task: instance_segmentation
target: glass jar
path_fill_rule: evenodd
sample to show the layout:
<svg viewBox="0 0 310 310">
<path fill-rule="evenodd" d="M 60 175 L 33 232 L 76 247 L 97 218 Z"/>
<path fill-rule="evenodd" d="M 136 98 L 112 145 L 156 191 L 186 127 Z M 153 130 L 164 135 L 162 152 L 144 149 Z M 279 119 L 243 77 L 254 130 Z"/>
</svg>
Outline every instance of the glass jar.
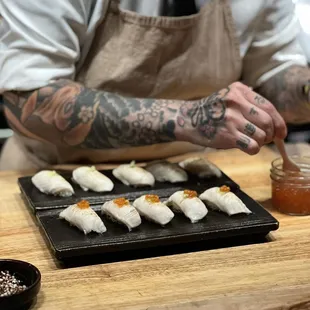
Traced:
<svg viewBox="0 0 310 310">
<path fill-rule="evenodd" d="M 284 171 L 282 168 L 282 158 L 278 158 L 273 161 L 271 165 L 270 176 L 272 183 L 272 205 L 278 210 L 283 213 L 291 215 L 310 215 L 310 157 L 291 156 L 290 158 L 298 165 L 301 170 L 300 172 L 292 171 Z"/>
</svg>

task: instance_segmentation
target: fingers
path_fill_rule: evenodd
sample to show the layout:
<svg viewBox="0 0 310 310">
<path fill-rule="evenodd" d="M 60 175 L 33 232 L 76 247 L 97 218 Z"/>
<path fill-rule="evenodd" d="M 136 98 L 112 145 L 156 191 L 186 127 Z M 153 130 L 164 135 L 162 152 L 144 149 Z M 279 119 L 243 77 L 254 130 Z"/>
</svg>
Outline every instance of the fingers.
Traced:
<svg viewBox="0 0 310 310">
<path fill-rule="evenodd" d="M 248 100 L 252 103 L 254 104 L 262 110 L 263 110 L 269 115 L 270 115 L 273 121 L 275 132 L 275 136 L 281 139 L 285 138 L 287 134 L 287 128 L 284 120 L 273 105 L 267 100 L 259 95 L 253 92 L 251 93 L 253 94 L 249 94 Z"/>
<path fill-rule="evenodd" d="M 272 142 L 274 138 L 275 134 L 275 130 L 274 123 L 272 117 L 263 110 L 258 107 L 256 107 L 249 102 L 246 102 L 246 99 L 240 101 L 240 111 L 245 119 L 250 123 L 254 125 L 264 133 L 265 137 L 265 141 L 262 141 L 266 144 Z"/>
<path fill-rule="evenodd" d="M 242 93 L 238 90 L 234 99 L 232 103 L 228 104 L 233 111 L 231 114 L 233 123 L 235 122 L 239 131 L 248 135 L 249 135 L 251 129 L 251 125 L 258 129 L 257 134 L 259 135 L 258 142 L 260 145 L 269 143 L 274 140 L 275 132 L 274 123 L 272 117 L 263 110 L 257 107 L 247 100 Z M 261 141 L 262 137 L 266 137 L 264 141 Z M 247 129 L 245 128 L 247 125 Z"/>
<path fill-rule="evenodd" d="M 256 141 L 245 135 L 241 133 L 240 132 L 237 136 L 236 143 L 236 147 L 242 151 L 250 155 L 254 155 L 258 153 L 260 149 L 260 147 Z"/>
<path fill-rule="evenodd" d="M 238 130 L 238 128 L 234 127 L 233 122 L 229 123 L 227 123 L 226 128 L 231 135 L 229 139 L 229 143 L 231 148 L 237 148 L 246 153 L 250 155 L 254 155 L 258 153 L 261 145 L 258 143 L 264 143 L 260 141 L 263 141 L 265 136 L 263 132 L 255 127 L 255 130 L 251 125 L 250 127 L 245 125 Z M 243 131 L 248 133 L 244 135 Z"/>
<path fill-rule="evenodd" d="M 266 99 L 250 89 L 250 88 L 243 84 L 239 83 L 238 83 L 236 87 L 237 87 L 247 100 L 261 110 L 262 110 L 271 117 L 274 127 L 274 135 L 279 138 L 281 139 L 285 138 L 287 134 L 287 130 L 285 122 L 274 106 Z"/>
<path fill-rule="evenodd" d="M 238 128 L 239 132 L 245 135 L 253 140 L 261 147 L 266 143 L 266 132 L 261 129 L 251 122 L 246 121 L 244 122 L 240 122 Z"/>
</svg>

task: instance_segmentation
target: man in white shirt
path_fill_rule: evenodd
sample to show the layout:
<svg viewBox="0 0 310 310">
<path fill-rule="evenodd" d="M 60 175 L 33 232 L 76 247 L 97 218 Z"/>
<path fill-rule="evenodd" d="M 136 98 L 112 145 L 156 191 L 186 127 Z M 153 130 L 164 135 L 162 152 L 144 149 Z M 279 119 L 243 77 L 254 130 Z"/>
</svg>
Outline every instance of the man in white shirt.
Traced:
<svg viewBox="0 0 310 310">
<path fill-rule="evenodd" d="M 110 0 L 56 0 L 52 2 L 45 0 L 0 0 L 0 11 L 4 19 L 0 26 L 0 90 L 4 98 L 6 116 L 15 133 L 4 149 L 0 165 L 2 169 L 15 169 L 84 161 L 98 163 L 108 161 L 136 159 L 153 159 L 208 147 L 221 148 L 238 148 L 250 154 L 256 154 L 261 146 L 272 141 L 276 137 L 283 139 L 287 133 L 284 121 L 301 123 L 310 121 L 309 96 L 310 72 L 306 66 L 307 62 L 296 39 L 299 29 L 291 0 L 264 1 L 230 0 L 171 1 L 127 0 L 120 1 Z M 13 152 L 18 154 L 18 160 L 23 164 L 9 164 Z M 244 83 L 233 83 L 240 80 Z"/>
</svg>

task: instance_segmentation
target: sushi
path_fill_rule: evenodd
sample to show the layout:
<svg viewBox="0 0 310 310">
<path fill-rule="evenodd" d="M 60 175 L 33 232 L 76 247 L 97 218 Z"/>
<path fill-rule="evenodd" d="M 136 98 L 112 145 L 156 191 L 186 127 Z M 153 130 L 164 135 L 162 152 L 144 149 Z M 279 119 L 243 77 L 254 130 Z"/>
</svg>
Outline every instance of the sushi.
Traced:
<svg viewBox="0 0 310 310">
<path fill-rule="evenodd" d="M 194 158 L 189 158 L 179 163 L 179 166 L 185 170 L 193 174 L 197 175 L 200 179 L 206 178 L 213 177 L 211 176 L 221 177 L 222 173 L 221 173 L 220 169 L 206 159 L 201 157 L 192 157 Z"/>
<path fill-rule="evenodd" d="M 73 195 L 74 191 L 70 183 L 67 181 L 60 175 L 55 171 L 49 170 L 44 170 L 35 174 L 31 179 L 34 186 L 40 191 L 45 194 L 64 197 L 68 197 Z"/>
<path fill-rule="evenodd" d="M 72 178 L 75 183 L 79 184 L 80 187 L 85 191 L 91 190 L 95 192 L 109 192 L 113 190 L 114 185 L 112 181 L 107 177 L 103 174 L 98 171 L 94 166 L 90 167 L 86 166 L 82 166 L 74 170 L 72 174 Z"/>
<path fill-rule="evenodd" d="M 197 196 L 197 191 L 185 190 L 183 191 L 178 191 L 173 194 L 166 202 L 167 206 L 171 206 L 173 210 L 177 212 L 181 212 L 190 219 L 192 223 L 196 223 L 202 219 L 207 215 L 208 211 L 205 205 Z"/>
<path fill-rule="evenodd" d="M 246 206 L 235 194 L 231 192 L 229 187 L 224 185 L 220 187 L 215 187 L 208 189 L 199 196 L 199 198 L 212 208 L 226 213 L 230 216 L 236 214 L 243 213 L 248 214 L 252 213 Z"/>
<path fill-rule="evenodd" d="M 131 205 L 130 205 L 129 201 L 124 198 L 118 198 L 107 202 L 103 204 L 100 211 L 114 221 L 118 222 L 126 226 L 129 230 L 130 231 L 141 224 L 141 218 L 139 214 L 135 208 Z"/>
<path fill-rule="evenodd" d="M 100 234 L 106 232 L 106 228 L 102 220 L 90 206 L 87 200 L 83 200 L 75 204 L 70 206 L 60 212 L 59 217 L 68 221 L 71 225 L 75 226 L 79 229 L 84 232 L 85 235 L 92 231 L 96 232 Z"/>
<path fill-rule="evenodd" d="M 116 168 L 112 171 L 113 175 L 118 179 L 124 184 L 128 186 L 140 187 L 145 186 L 154 186 L 155 182 L 154 176 L 151 173 L 140 167 L 136 166 L 135 162 L 134 161 L 129 164 L 123 164 Z"/>
<path fill-rule="evenodd" d="M 161 225 L 163 226 L 167 224 L 173 219 L 174 215 L 174 213 L 163 203 L 162 203 L 157 195 L 143 195 L 134 201 L 133 206 L 136 208 L 140 215 L 151 221 Z"/>
<path fill-rule="evenodd" d="M 176 164 L 168 162 L 169 161 L 155 161 L 148 164 L 145 169 L 151 173 L 154 177 L 156 181 L 161 182 L 168 182 L 172 183 L 185 182 L 188 180 L 188 176 L 186 172 L 180 167 Z"/>
</svg>

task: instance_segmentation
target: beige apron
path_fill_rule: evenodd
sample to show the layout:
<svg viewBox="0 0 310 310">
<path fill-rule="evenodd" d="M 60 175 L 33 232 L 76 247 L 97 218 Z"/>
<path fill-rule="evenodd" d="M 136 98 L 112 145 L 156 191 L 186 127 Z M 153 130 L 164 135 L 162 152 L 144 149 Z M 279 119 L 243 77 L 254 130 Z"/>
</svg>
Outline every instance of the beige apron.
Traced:
<svg viewBox="0 0 310 310">
<path fill-rule="evenodd" d="M 142 16 L 132 12 L 119 10 L 118 1 L 112 0 L 107 7 L 106 19 L 98 26 L 90 52 L 77 76 L 77 80 L 88 87 L 112 92 L 116 92 L 125 96 L 174 99 L 194 99 L 204 97 L 240 79 L 242 68 L 238 41 L 229 2 L 228 0 L 212 0 L 206 3 L 198 14 L 182 17 L 158 17 Z M 179 142 L 167 143 L 141 147 L 100 150 L 81 150 L 74 148 L 59 148 L 49 144 L 36 141 L 15 134 L 5 145 L 0 164 L 0 169 L 19 169 L 42 168 L 52 164 L 81 163 L 99 163 L 116 161 L 147 160 L 172 156 L 188 152 L 202 150 L 203 148 L 189 143 Z"/>
</svg>

